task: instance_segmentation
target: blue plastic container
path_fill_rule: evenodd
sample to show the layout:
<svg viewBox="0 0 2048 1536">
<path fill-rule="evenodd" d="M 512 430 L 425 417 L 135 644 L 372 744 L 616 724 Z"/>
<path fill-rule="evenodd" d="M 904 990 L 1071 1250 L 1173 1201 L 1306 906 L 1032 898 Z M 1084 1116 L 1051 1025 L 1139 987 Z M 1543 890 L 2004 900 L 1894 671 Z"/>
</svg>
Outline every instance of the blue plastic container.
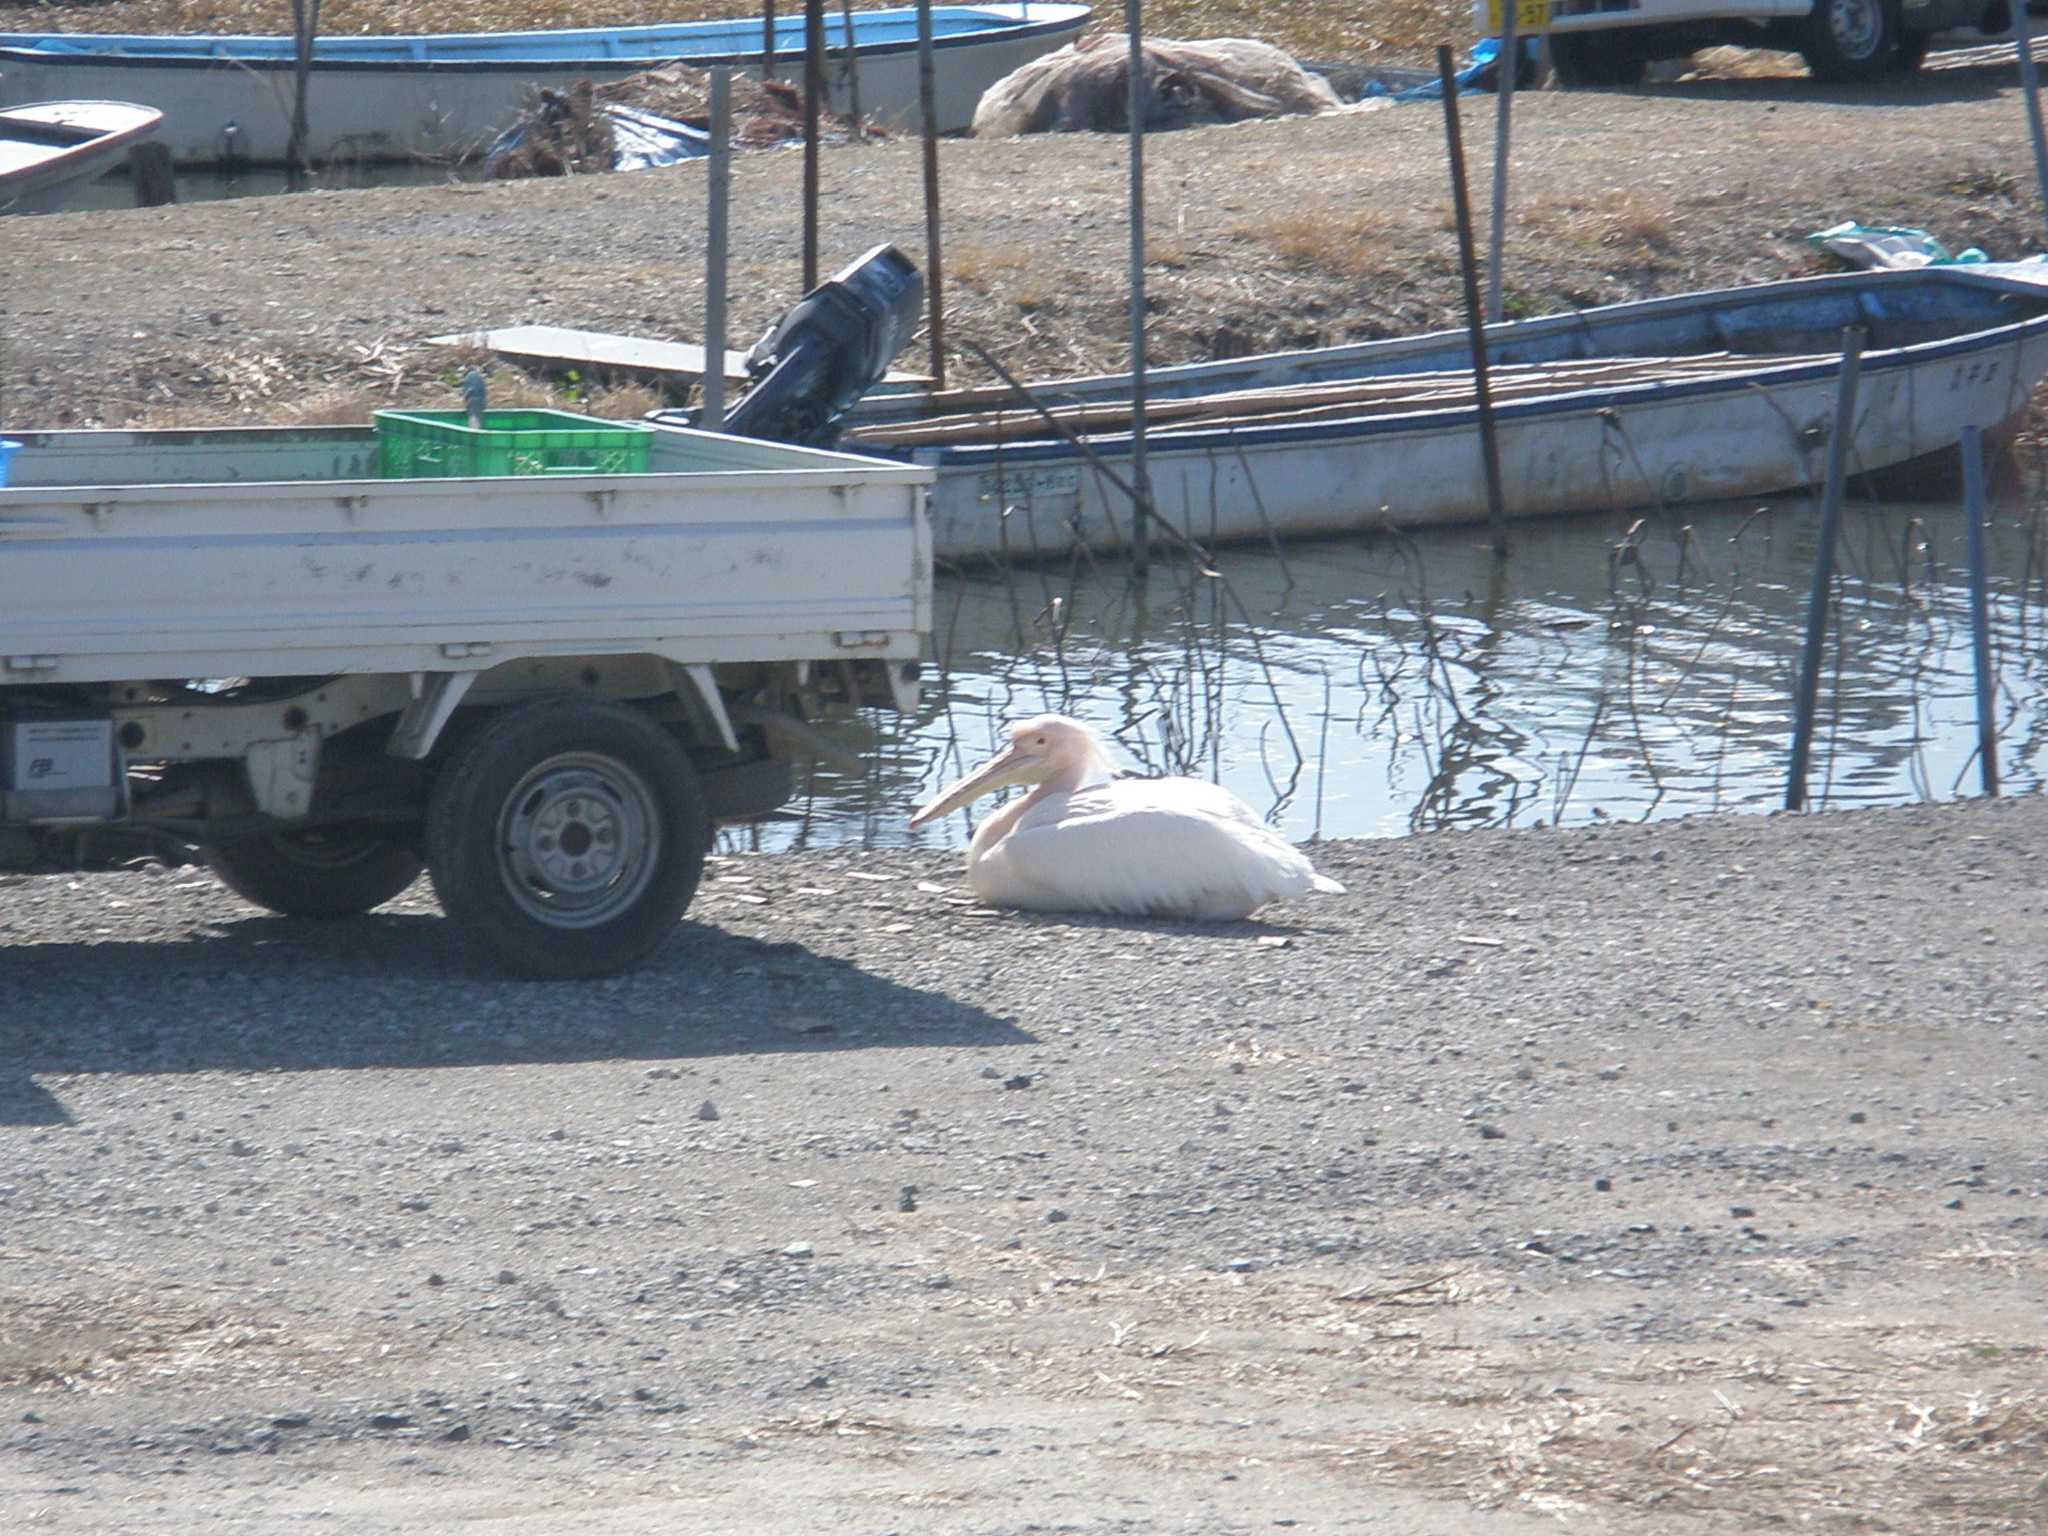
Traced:
<svg viewBox="0 0 2048 1536">
<path fill-rule="evenodd" d="M 8 472 L 10 461 L 14 454 L 22 445 L 18 440 L 0 438 L 0 487 L 5 487 L 8 482 Z"/>
</svg>

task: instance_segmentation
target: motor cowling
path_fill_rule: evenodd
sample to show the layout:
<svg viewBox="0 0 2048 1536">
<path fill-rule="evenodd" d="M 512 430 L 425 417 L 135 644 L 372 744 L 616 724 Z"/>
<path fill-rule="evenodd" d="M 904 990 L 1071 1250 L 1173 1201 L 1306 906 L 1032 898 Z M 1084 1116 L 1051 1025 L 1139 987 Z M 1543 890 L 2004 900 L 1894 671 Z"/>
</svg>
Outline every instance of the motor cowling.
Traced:
<svg viewBox="0 0 2048 1536">
<path fill-rule="evenodd" d="M 755 344 L 746 359 L 751 388 L 727 414 L 722 429 L 735 435 L 828 448 L 836 442 L 840 422 L 865 392 L 883 379 L 894 359 L 915 332 L 924 304 L 921 272 L 898 248 L 886 243 L 876 247 L 812 290 Z M 700 426 L 702 410 L 652 412 L 647 419 L 661 424 Z"/>
</svg>

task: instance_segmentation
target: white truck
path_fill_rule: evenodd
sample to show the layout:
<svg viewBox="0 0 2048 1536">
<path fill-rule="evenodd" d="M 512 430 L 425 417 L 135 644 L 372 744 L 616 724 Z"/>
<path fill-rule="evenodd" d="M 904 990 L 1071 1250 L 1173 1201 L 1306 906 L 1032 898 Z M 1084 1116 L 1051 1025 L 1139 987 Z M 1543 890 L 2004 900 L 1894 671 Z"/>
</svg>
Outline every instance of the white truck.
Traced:
<svg viewBox="0 0 2048 1536">
<path fill-rule="evenodd" d="M 442 908 L 504 970 L 538 979 L 605 975 L 641 961 L 670 931 L 695 890 L 714 824 L 766 815 L 790 794 L 791 758 L 821 712 L 858 706 L 915 708 L 920 651 L 932 617 L 926 469 L 675 428 L 652 428 L 645 472 L 390 479 L 377 476 L 377 435 L 369 427 L 25 432 L 0 497 L 0 869 L 25 873 L 111 868 L 142 858 L 207 862 L 232 890 L 270 910 L 314 919 L 362 912 L 391 898 L 429 868 Z"/>
<path fill-rule="evenodd" d="M 1568 86 L 1628 85 L 1640 82 L 1650 62 L 1686 56 L 1706 47 L 1733 45 L 1801 53 L 1815 78 L 1832 83 L 1867 83 L 1890 73 L 1917 70 L 1937 34 L 1956 34 L 1961 41 L 1981 41 L 2008 35 L 2015 23 L 2010 0 L 1520 0 L 1516 19 L 1526 35 L 1540 28 L 1548 32 L 1551 66 L 1559 83 Z M 1475 0 L 1475 20 L 1486 36 L 1500 34 L 1502 0 Z"/>
</svg>

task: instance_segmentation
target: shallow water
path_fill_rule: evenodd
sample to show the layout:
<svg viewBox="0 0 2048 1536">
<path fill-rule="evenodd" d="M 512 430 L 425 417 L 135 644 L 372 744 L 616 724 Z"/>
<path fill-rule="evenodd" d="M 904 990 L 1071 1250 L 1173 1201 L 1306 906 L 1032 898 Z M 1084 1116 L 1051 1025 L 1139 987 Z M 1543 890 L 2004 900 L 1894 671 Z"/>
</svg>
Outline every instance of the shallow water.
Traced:
<svg viewBox="0 0 2048 1536">
<path fill-rule="evenodd" d="M 1798 657 L 1817 541 L 1818 507 L 1803 500 L 1642 516 L 1597 514 L 1515 526 L 1508 562 L 1493 561 L 1482 529 L 1222 551 L 1206 577 L 1178 560 L 1156 565 L 1146 591 L 1132 590 L 1120 563 L 941 576 L 925 711 L 914 719 L 878 713 L 841 733 L 868 766 L 864 778 L 814 769 L 787 818 L 733 839 L 734 847 L 960 845 L 966 817 L 910 832 L 906 816 L 934 787 L 992 752 L 1005 723 L 1047 709 L 1078 715 L 1104 731 L 1135 770 L 1191 773 L 1227 784 L 1293 838 L 1391 836 L 1418 829 L 1646 819 L 1715 810 L 1772 810 L 1784 802 Z M 1810 804 L 1832 808 L 1949 799 L 1978 792 L 1964 522 L 1958 505 L 1863 505 L 1847 509 L 1809 786 Z M 2007 793 L 2038 790 L 2048 778 L 2048 711 L 2040 701 L 2048 657 L 2048 522 L 2020 504 L 2000 508 L 1988 537 L 1999 765 Z"/>
</svg>

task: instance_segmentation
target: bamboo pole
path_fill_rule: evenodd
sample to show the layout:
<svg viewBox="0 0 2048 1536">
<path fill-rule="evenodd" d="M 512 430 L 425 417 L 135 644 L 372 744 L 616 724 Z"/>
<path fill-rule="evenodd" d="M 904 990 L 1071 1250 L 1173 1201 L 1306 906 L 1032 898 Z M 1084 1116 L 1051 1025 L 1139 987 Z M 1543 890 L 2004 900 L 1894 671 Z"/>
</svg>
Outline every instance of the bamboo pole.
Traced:
<svg viewBox="0 0 2048 1536">
<path fill-rule="evenodd" d="M 805 0 L 805 37 L 803 83 L 804 154 L 802 195 L 803 209 L 803 292 L 809 294 L 818 284 L 818 214 L 820 139 L 820 107 L 824 86 L 823 49 L 824 0 Z"/>
<path fill-rule="evenodd" d="M 1451 48 L 1440 44 L 1437 50 L 1438 73 L 1441 84 L 1464 295 L 1472 355 L 1474 382 L 1493 549 L 1498 558 L 1508 553 L 1501 474 L 1487 369 L 1484 324 L 1481 310 Z"/>
<path fill-rule="evenodd" d="M 1985 541 L 1985 525 L 1988 514 L 1981 433 L 1975 425 L 1963 427 L 1961 443 L 1969 573 L 1973 655 L 1979 750 L 1980 779 L 1985 796 L 1999 795 L 1996 725 L 1994 714 L 1994 680 L 1990 642 Z"/>
<path fill-rule="evenodd" d="M 930 364 L 935 392 L 946 389 L 945 312 L 941 247 L 941 209 L 935 93 L 935 71 L 931 0 L 917 0 L 919 96 L 923 145 L 923 181 L 925 210 Z"/>
<path fill-rule="evenodd" d="M 1844 480 L 1851 439 L 1864 333 L 1853 327 L 1843 331 L 1843 354 L 1822 504 L 1822 522 L 1809 601 L 1795 702 L 1794 735 L 1784 808 L 1794 811 L 1805 809 L 1809 763 L 1828 606 L 1831 591 Z"/>
<path fill-rule="evenodd" d="M 1499 53 L 1496 60 L 1497 104 L 1491 211 L 1486 316 L 1491 323 L 1503 319 L 1503 249 L 1507 213 L 1511 111 L 1519 68 L 1519 42 L 1517 33 L 1519 0 L 1502 0 L 1503 19 Z"/>
<path fill-rule="evenodd" d="M 1128 37 L 1129 200 L 1130 218 L 1129 296 L 1132 394 L 1131 413 L 1132 435 L 1131 457 L 1134 498 L 1131 537 L 1132 575 L 1141 580 L 1149 570 L 1151 491 L 1146 460 L 1145 227 L 1143 134 L 1147 107 L 1147 95 L 1142 44 L 1141 0 L 1124 0 Z"/>
<path fill-rule="evenodd" d="M 730 184 L 731 68 L 722 65 L 712 68 L 710 80 L 710 152 L 708 170 L 707 244 L 706 249 L 705 369 L 702 380 L 702 406 L 698 424 L 706 430 L 721 431 L 724 424 L 729 188 Z"/>
</svg>

